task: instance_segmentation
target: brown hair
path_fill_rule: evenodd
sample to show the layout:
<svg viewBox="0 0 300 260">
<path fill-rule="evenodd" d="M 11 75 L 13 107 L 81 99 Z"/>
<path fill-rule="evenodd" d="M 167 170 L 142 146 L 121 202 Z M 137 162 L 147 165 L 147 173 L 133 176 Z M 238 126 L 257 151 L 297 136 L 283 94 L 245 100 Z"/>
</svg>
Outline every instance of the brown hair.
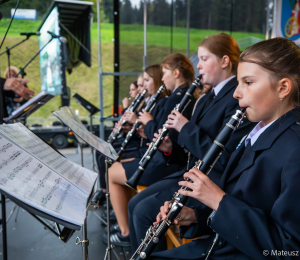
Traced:
<svg viewBox="0 0 300 260">
<path fill-rule="evenodd" d="M 134 88 L 138 88 L 137 81 L 134 81 L 130 84 L 132 84 L 136 87 Z"/>
<path fill-rule="evenodd" d="M 270 79 L 271 84 L 274 85 L 280 80 L 284 78 L 289 78 L 292 82 L 292 88 L 289 101 L 295 105 L 295 106 L 299 106 L 300 82 L 300 50 L 298 46 L 292 41 L 288 39 L 284 38 L 276 38 L 260 42 L 248 48 L 242 53 L 240 57 L 239 62 L 245 62 L 254 63 L 260 66 L 264 69 L 268 71 Z"/>
<path fill-rule="evenodd" d="M 163 84 L 161 80 L 162 78 L 162 72 L 159 64 L 154 64 L 156 65 L 152 65 L 146 68 L 145 71 L 151 78 L 153 78 L 154 83 L 154 87 L 155 91 L 156 92 L 162 84 Z"/>
<path fill-rule="evenodd" d="M 163 62 L 162 62 L 161 66 L 167 68 L 165 69 L 169 69 L 173 70 L 178 69 L 182 75 L 189 85 L 193 82 L 195 78 L 193 66 L 191 62 L 185 55 L 178 53 L 173 53 L 175 54 L 171 54 L 164 58 Z"/>
<path fill-rule="evenodd" d="M 222 59 L 225 54 L 229 57 L 231 66 L 231 72 L 236 75 L 239 57 L 241 52 L 239 47 L 237 43 L 233 37 L 229 35 L 224 33 L 220 33 L 220 34 L 213 35 L 205 39 L 200 43 L 199 47 L 204 47 L 212 53 L 221 59 Z"/>
</svg>

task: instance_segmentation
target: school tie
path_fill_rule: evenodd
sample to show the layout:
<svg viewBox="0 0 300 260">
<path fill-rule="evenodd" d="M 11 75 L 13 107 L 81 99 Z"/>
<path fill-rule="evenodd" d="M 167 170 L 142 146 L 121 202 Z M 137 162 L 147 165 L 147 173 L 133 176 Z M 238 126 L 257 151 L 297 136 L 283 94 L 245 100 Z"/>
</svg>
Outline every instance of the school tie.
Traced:
<svg viewBox="0 0 300 260">
<path fill-rule="evenodd" d="M 205 109 L 210 103 L 214 98 L 215 96 L 214 90 L 212 90 L 206 102 L 203 110 L 205 110 Z"/>
<path fill-rule="evenodd" d="M 251 140 L 249 140 L 246 146 L 242 156 L 243 157 L 247 154 L 251 147 Z"/>
</svg>

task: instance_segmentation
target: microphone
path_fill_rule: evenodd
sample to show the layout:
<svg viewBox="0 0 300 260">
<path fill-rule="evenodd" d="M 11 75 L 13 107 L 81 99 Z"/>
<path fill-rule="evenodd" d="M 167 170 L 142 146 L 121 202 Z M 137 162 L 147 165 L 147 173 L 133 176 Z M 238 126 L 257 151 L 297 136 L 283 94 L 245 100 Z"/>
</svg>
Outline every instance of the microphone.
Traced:
<svg viewBox="0 0 300 260">
<path fill-rule="evenodd" d="M 53 38 L 57 38 L 58 39 L 63 43 L 67 43 L 67 39 L 66 38 L 59 35 L 54 34 L 53 32 L 47 31 L 47 33 L 49 33 L 52 37 Z"/>
<path fill-rule="evenodd" d="M 41 34 L 38 30 L 37 32 L 31 33 L 27 32 L 23 33 L 20 33 L 20 35 L 31 36 L 40 36 Z"/>
</svg>

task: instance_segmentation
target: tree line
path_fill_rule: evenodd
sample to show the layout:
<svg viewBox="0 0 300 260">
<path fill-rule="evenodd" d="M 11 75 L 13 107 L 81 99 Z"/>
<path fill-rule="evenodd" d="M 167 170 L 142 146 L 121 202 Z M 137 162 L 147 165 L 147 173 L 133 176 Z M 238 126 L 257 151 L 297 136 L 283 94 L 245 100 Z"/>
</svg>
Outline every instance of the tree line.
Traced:
<svg viewBox="0 0 300 260">
<path fill-rule="evenodd" d="M 228 30 L 232 27 L 232 31 L 239 31 L 256 32 L 265 33 L 266 11 L 267 0 L 190 0 L 190 27 L 200 29 Z M 154 25 L 184 27 L 186 26 L 187 9 L 186 0 L 146 0 L 147 4 L 147 21 L 149 25 Z M 144 0 L 140 0 L 139 5 L 135 6 L 128 0 L 120 0 L 120 24 L 143 24 L 143 7 Z M 53 0 L 22 0 L 18 8 L 27 9 L 37 9 L 39 16 L 42 19 Z M 114 0 L 101 0 L 101 21 L 113 23 L 113 4 Z M 10 9 L 15 7 L 17 1 L 9 1 L 2 6 L 2 12 L 6 16 L 10 16 Z M 94 23 L 96 20 L 96 0 L 88 0 L 94 3 L 93 8 L 95 15 Z"/>
<path fill-rule="evenodd" d="M 190 0 L 190 27 L 200 29 L 228 30 L 229 32 L 231 25 L 233 31 L 241 31 L 265 33 L 266 13 L 267 0 Z M 186 26 L 187 9 L 186 0 L 147 0 L 147 20 L 148 24 L 153 25 L 184 27 Z M 130 0 L 122 0 L 120 3 L 120 22 L 123 24 L 143 24 L 143 0 L 140 0 L 140 4 L 137 6 L 133 6 Z M 102 4 L 106 18 L 109 22 L 113 22 L 113 9 L 112 0 L 102 0 Z"/>
</svg>

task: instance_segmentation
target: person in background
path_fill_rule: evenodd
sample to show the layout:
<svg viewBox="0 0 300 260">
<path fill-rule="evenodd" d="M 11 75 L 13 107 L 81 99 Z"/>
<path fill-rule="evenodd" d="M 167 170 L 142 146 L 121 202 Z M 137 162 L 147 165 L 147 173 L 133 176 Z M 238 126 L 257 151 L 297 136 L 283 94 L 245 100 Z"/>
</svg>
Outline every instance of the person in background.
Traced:
<svg viewBox="0 0 300 260">
<path fill-rule="evenodd" d="M 5 101 L 8 115 L 9 117 L 12 113 L 12 112 L 22 105 L 24 102 L 25 104 L 23 97 L 19 97 L 5 97 Z M 11 78 L 16 78 L 14 77 L 18 74 L 18 70 L 17 67 L 13 66 L 9 66 L 11 67 L 7 67 L 5 71 L 4 76 L 6 79 Z M 20 78 L 20 75 L 18 75 L 18 78 Z M 27 87 L 26 83 L 25 86 L 26 87 Z"/>
<path fill-rule="evenodd" d="M 105 202 L 106 185 L 105 174 L 105 158 L 98 152 L 96 152 L 96 159 L 99 173 L 100 177 L 100 185 L 101 191 L 97 199 L 99 200 L 101 204 Z M 141 94 L 146 88 L 144 85 L 143 73 L 142 75 L 141 73 L 138 77 L 137 81 L 134 81 L 130 86 L 130 95 L 132 98 L 131 102 L 126 98 L 128 100 L 129 104 L 129 105 L 123 103 L 124 108 L 123 113 L 126 111 L 125 106 L 126 105 L 128 107 L 133 100 L 134 99 L 133 95 Z M 117 149 L 121 146 L 123 139 L 120 140 L 122 141 L 116 141 L 113 145 L 114 148 Z M 136 142 L 132 142 L 131 146 L 135 146 L 139 147 L 139 141 L 136 145 Z M 116 123 L 115 124 L 116 129 L 119 125 L 120 121 Z M 136 90 L 134 89 L 132 88 L 136 88 Z M 127 153 L 126 155 L 123 157 L 126 157 Z"/>
<path fill-rule="evenodd" d="M 16 94 L 26 100 L 30 99 L 34 94 L 34 91 L 30 90 L 24 86 L 28 83 L 28 81 L 23 79 L 17 78 L 10 78 L 6 79 L 4 78 L 0 78 L 0 124 L 3 123 L 3 118 L 7 117 L 8 116 L 6 107 L 5 102 L 5 97 L 10 97 L 14 98 Z"/>
<path fill-rule="evenodd" d="M 139 93 L 138 88 L 138 86 L 137 81 L 135 81 L 130 84 L 130 88 L 129 92 L 130 98 L 125 97 L 122 101 L 123 107 L 124 110 L 123 111 L 128 108 L 129 107 L 131 103 L 135 98 L 138 94 Z"/>
</svg>

